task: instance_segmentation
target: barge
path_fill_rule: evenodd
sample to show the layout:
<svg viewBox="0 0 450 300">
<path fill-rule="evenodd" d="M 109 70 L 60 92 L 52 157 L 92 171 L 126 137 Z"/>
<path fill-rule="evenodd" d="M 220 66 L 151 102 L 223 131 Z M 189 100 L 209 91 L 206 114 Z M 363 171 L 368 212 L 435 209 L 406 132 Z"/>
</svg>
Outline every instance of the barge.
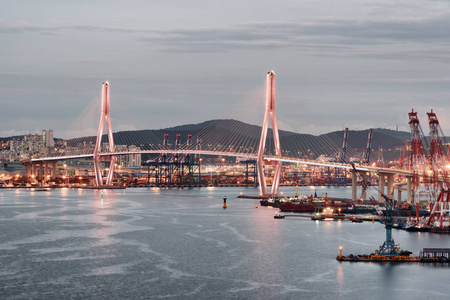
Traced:
<svg viewBox="0 0 450 300">
<path fill-rule="evenodd" d="M 340 248 L 340 254 L 335 258 L 339 261 L 360 262 L 378 262 L 385 263 L 383 262 L 404 263 L 450 263 L 450 248 L 425 248 L 420 252 L 419 256 L 411 256 L 412 253 L 408 251 L 402 251 L 397 255 L 388 256 L 375 253 L 370 255 L 355 255 L 351 254 L 348 256 L 342 256 L 342 248 Z"/>
</svg>

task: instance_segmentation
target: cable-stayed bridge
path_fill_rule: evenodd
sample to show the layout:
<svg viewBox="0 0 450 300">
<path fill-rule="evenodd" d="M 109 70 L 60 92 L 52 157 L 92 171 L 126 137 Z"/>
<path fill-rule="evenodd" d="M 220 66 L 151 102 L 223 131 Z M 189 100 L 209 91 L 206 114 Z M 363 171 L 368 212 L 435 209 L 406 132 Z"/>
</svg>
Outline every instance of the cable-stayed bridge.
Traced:
<svg viewBox="0 0 450 300">
<path fill-rule="evenodd" d="M 161 144 L 161 136 L 152 137 L 155 142 L 130 150 L 119 149 L 115 146 L 110 114 L 110 86 L 108 82 L 103 83 L 102 89 L 100 123 L 98 129 L 97 136 L 90 139 L 82 138 L 72 140 L 67 146 L 47 151 L 46 153 L 22 160 L 26 170 L 26 176 L 49 174 L 49 170 L 56 170 L 56 161 L 84 158 L 92 158 L 94 162 L 95 176 L 95 182 L 97 186 L 108 186 L 112 184 L 116 157 L 121 155 L 140 154 L 218 155 L 223 156 L 240 157 L 256 160 L 259 185 L 261 195 L 277 195 L 280 181 L 283 163 L 296 163 L 326 167 L 348 169 L 352 171 L 353 192 L 352 197 L 356 200 L 357 173 L 364 178 L 368 172 L 376 172 L 380 177 L 379 193 L 384 193 L 385 178 L 387 178 L 387 195 L 393 195 L 393 179 L 395 174 L 400 174 L 408 178 L 413 175 L 411 171 L 377 167 L 346 163 L 342 158 L 335 162 L 317 159 L 317 153 L 313 156 L 309 148 L 302 152 L 293 150 L 285 151 L 282 147 L 275 110 L 275 72 L 268 72 L 266 78 L 266 94 L 264 115 L 261 126 L 243 126 L 242 122 L 226 120 L 216 120 L 203 129 L 194 136 L 189 136 L 183 144 L 177 134 L 175 145 L 170 145 L 166 136 Z M 265 167 L 269 162 L 275 168 L 271 190 L 269 191 L 266 182 Z M 322 141 L 330 150 L 329 154 L 337 151 L 339 144 L 335 141 L 325 139 Z M 284 141 L 291 144 L 289 149 L 300 149 L 300 145 L 293 140 L 285 136 Z M 110 162 L 106 177 L 102 176 L 101 161 Z M 103 144 L 103 130 L 106 123 L 108 142 Z M 410 198 L 410 180 L 408 180 L 408 201 Z M 341 150 L 341 155 L 346 152 Z"/>
</svg>

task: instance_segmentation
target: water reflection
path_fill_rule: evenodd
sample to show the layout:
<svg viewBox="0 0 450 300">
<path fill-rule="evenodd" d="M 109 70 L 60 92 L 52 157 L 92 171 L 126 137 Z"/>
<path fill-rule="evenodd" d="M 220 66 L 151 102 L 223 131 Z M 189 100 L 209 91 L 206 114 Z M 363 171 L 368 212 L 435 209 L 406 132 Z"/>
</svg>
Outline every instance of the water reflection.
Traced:
<svg viewBox="0 0 450 300">
<path fill-rule="evenodd" d="M 392 263 L 386 263 L 384 264 L 379 264 L 378 266 L 381 270 L 381 281 L 383 288 L 384 286 L 386 290 L 391 290 L 395 288 L 395 285 L 393 285 L 393 282 L 397 282 L 396 277 L 395 279 L 396 273 L 396 269 L 397 269 L 402 266 Z"/>
<path fill-rule="evenodd" d="M 123 190 L 105 190 L 102 201 L 101 192 L 93 190 L 66 189 L 43 193 L 0 191 L 1 221 L 4 227 L 0 240 L 0 286 L 13 298 L 26 299 L 37 298 L 36 287 L 42 288 L 47 298 L 57 299 L 64 295 L 78 295 L 82 298 L 117 298 L 131 299 L 144 298 L 151 292 L 153 298 L 202 299 L 234 298 L 239 299 L 402 299 L 427 299 L 427 289 L 444 299 L 448 293 L 446 282 L 448 268 L 417 265 L 380 265 L 365 263 L 340 263 L 335 260 L 340 245 L 345 248 L 345 254 L 368 254 L 380 245 L 385 237 L 384 227 L 378 223 L 324 222 L 298 218 L 279 220 L 273 218 L 276 209 L 260 207 L 257 200 L 233 198 L 241 193 L 256 194 L 258 189 L 248 188 L 175 189 L 167 190 L 138 188 Z M 448 237 L 423 233 L 419 235 L 403 231 L 394 231 L 395 239 L 401 246 L 416 253 L 424 247 L 450 247 Z M 228 209 L 221 209 L 224 194 L 230 199 Z M 336 189 L 333 197 L 346 196 L 335 194 L 339 191 L 351 194 L 351 189 Z M 284 194 L 291 193 L 287 187 Z M 410 284 L 420 281 L 420 285 Z"/>
<path fill-rule="evenodd" d="M 344 291 L 345 293 L 344 280 L 344 270 L 342 264 L 342 262 L 338 262 L 338 267 L 336 275 L 336 279 L 340 296 L 343 296 Z"/>
</svg>

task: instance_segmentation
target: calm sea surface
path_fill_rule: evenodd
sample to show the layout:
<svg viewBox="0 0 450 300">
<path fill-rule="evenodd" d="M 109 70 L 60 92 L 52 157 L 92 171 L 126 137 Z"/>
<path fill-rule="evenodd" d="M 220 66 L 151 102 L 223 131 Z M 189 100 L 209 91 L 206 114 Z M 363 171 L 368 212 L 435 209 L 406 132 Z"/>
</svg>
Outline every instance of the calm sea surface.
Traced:
<svg viewBox="0 0 450 300">
<path fill-rule="evenodd" d="M 100 191 L 76 189 L 57 189 L 47 192 L 22 189 L 0 191 L 0 299 L 448 299 L 450 294 L 450 269 L 449 265 L 349 263 L 335 261 L 341 245 L 344 249 L 342 254 L 370 254 L 385 240 L 384 226 L 378 223 L 365 222 L 359 224 L 346 221 L 320 222 L 302 218 L 277 220 L 273 218 L 276 208 L 260 207 L 257 200 L 235 198 L 241 193 L 256 194 L 258 190 L 251 188 L 229 188 L 157 189 L 138 188 L 104 191 L 103 199 Z M 393 230 L 394 239 L 402 248 L 417 254 L 424 247 L 450 247 L 450 236 L 425 233 L 413 233 Z M 351 188 L 300 188 L 302 193 L 324 195 L 336 197 L 350 197 Z M 283 194 L 295 194 L 295 187 L 283 188 Z M 226 210 L 222 209 L 223 195 L 228 197 Z"/>
</svg>

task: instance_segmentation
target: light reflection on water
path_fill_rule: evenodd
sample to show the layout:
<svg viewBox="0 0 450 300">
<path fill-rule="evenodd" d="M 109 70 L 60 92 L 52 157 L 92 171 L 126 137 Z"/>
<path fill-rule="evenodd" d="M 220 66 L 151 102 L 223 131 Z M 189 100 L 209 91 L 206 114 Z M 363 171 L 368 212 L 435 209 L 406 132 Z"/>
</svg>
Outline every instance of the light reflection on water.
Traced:
<svg viewBox="0 0 450 300">
<path fill-rule="evenodd" d="M 385 236 L 384 227 L 377 223 L 366 222 L 359 224 L 344 221 L 328 222 L 312 221 L 306 218 L 274 219 L 275 208 L 260 207 L 257 200 L 234 198 L 240 194 L 257 194 L 259 190 L 251 188 L 137 189 L 105 190 L 102 197 L 101 190 L 57 189 L 50 192 L 32 192 L 25 190 L 0 190 L 0 223 L 3 229 L 0 238 L 0 292 L 7 298 L 59 299 L 68 297 L 96 299 L 100 298 L 253 299 L 301 299 L 305 298 L 370 299 L 429 299 L 429 290 L 434 299 L 444 298 L 448 291 L 446 280 L 450 274 L 450 268 L 416 264 L 410 265 L 377 265 L 369 263 L 338 263 L 335 259 L 342 245 L 344 255 L 371 253 L 382 243 Z M 424 247 L 450 247 L 449 236 L 393 231 L 394 238 L 402 247 L 415 253 Z M 301 187 L 299 193 L 327 193 L 331 197 L 349 197 L 352 188 Z M 296 187 L 281 187 L 285 195 L 293 195 Z M 227 196 L 227 209 L 223 209 L 223 196 Z"/>
</svg>

